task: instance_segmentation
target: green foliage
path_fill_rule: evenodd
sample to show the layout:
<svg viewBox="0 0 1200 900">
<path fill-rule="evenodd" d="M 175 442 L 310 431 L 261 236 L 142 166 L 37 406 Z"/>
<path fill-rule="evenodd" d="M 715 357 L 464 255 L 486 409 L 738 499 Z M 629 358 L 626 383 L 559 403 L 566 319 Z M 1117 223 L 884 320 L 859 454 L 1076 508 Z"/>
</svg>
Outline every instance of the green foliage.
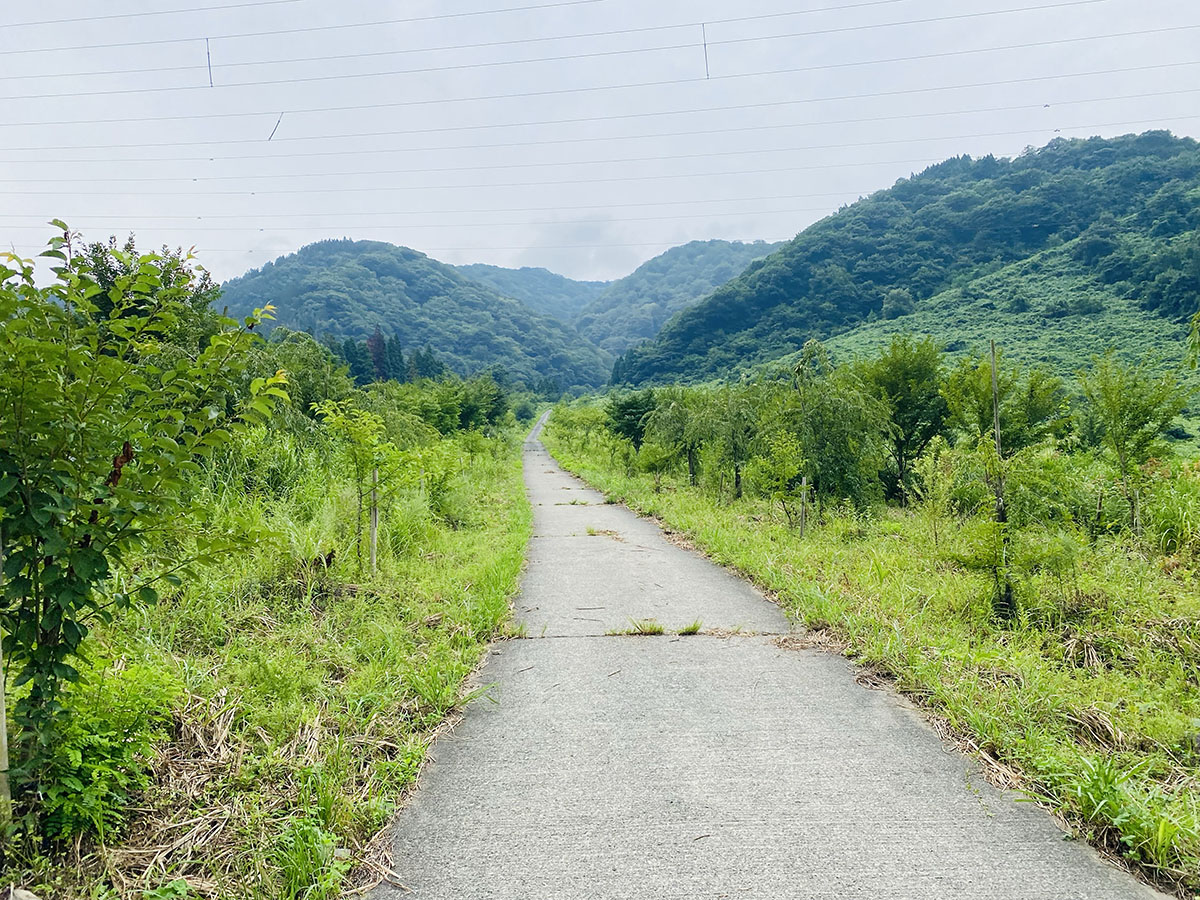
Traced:
<svg viewBox="0 0 1200 900">
<path fill-rule="evenodd" d="M 1017 366 L 1005 366 L 1002 351 L 997 351 L 996 376 L 1000 408 L 1001 449 L 1005 456 L 1050 437 L 1063 435 L 1069 423 L 1065 386 L 1060 379 L 1038 368 L 1023 371 Z M 981 355 L 962 359 L 948 374 L 943 389 L 948 411 L 948 425 L 971 442 L 994 440 L 994 405 L 992 364 L 990 358 Z"/>
<path fill-rule="evenodd" d="M 931 440 L 942 432 L 949 411 L 942 392 L 943 378 L 940 347 L 930 338 L 917 340 L 908 335 L 896 335 L 881 355 L 859 366 L 860 376 L 866 389 L 882 402 L 890 418 L 891 428 L 886 442 L 891 465 L 888 487 L 890 496 L 903 496 L 909 487 L 911 462 L 923 453 Z"/>
<path fill-rule="evenodd" d="M 748 475 L 761 493 L 779 505 L 790 525 L 797 521 L 799 505 L 806 501 L 802 488 L 802 472 L 805 466 L 802 447 L 798 438 L 789 431 L 779 431 L 766 438 L 763 452 L 751 459 Z"/>
<path fill-rule="evenodd" d="M 418 355 L 408 380 L 435 375 L 422 360 L 430 347 L 454 371 L 463 376 L 501 365 L 532 389 L 546 380 L 560 388 L 595 386 L 607 378 L 611 359 L 558 320 L 532 312 L 528 307 L 414 250 L 380 242 L 331 240 L 314 243 L 223 285 L 223 301 L 235 310 L 246 310 L 268 303 L 278 307 L 279 324 L 337 342 L 356 382 L 362 385 L 383 375 L 395 378 L 394 354 L 387 354 L 387 371 L 379 370 L 365 342 L 379 329 L 385 344 L 407 348 L 409 364 Z"/>
<path fill-rule="evenodd" d="M 877 499 L 880 491 L 879 474 L 883 467 L 884 452 L 883 437 L 888 427 L 887 408 L 868 392 L 860 378 L 849 368 L 834 368 L 824 347 L 814 341 L 808 343 L 794 371 L 792 389 L 777 395 L 768 419 L 797 435 L 804 461 L 804 469 L 816 495 L 838 501 L 846 499 L 861 507 Z"/>
<path fill-rule="evenodd" d="M 74 238 L 63 224 L 63 233 L 43 255 L 55 261 L 55 280 L 43 289 L 35 286 L 33 264 L 8 254 L 0 273 L 0 526 L 4 589 L 0 614 L 6 662 L 16 668 L 15 686 L 28 686 L 15 705 L 18 763 L 14 770 L 24 811 L 35 822 L 63 718 L 61 685 L 79 680 L 77 661 L 89 630 L 124 608 L 155 603 L 162 585 L 177 585 L 186 565 L 212 559 L 230 544 L 200 528 L 204 511 L 190 485 L 205 460 L 243 425 L 264 422 L 285 394 L 283 373 L 253 379 L 245 396 L 236 389 L 264 312 L 258 311 L 241 324 L 221 318 L 198 350 L 174 342 L 195 316 L 191 281 L 179 271 L 178 259 L 105 250 L 120 265 L 106 290 L 93 270 L 93 256 L 73 254 Z"/>
<path fill-rule="evenodd" d="M 607 424 L 614 434 L 631 442 L 635 450 L 640 450 L 646 432 L 648 416 L 656 409 L 656 399 L 653 391 L 647 390 L 625 394 L 618 394 L 610 397 L 606 407 Z"/>
<path fill-rule="evenodd" d="M 1082 388 L 1100 426 L 1102 443 L 1115 457 L 1123 491 L 1130 504 L 1131 517 L 1135 530 L 1140 531 L 1139 507 L 1140 467 L 1156 452 L 1162 452 L 1160 440 L 1167 427 L 1185 407 L 1188 399 L 1175 378 L 1169 375 L 1156 377 L 1148 371 L 1145 362 L 1134 365 L 1121 362 L 1111 350 L 1103 356 L 1094 358 L 1092 370 L 1080 374 Z"/>
<path fill-rule="evenodd" d="M 1148 538 L 1159 552 L 1170 555 L 1180 555 L 1195 558 L 1200 550 L 1200 477 L 1194 465 L 1178 466 L 1150 477 L 1143 487 L 1142 501 L 1139 512 Z"/>
<path fill-rule="evenodd" d="M 581 334 L 606 351 L 619 355 L 638 342 L 654 338 L 662 327 L 674 314 L 696 303 L 715 288 L 740 274 L 752 261 L 768 255 L 781 245 L 758 241 L 748 243 L 712 240 L 694 241 L 672 248 L 641 265 L 633 273 L 610 284 L 578 312 L 575 324 Z M 618 385 L 625 379 L 616 372 L 611 382 Z"/>
<path fill-rule="evenodd" d="M 186 879 L 174 879 L 157 888 L 142 892 L 142 900 L 186 900 L 193 895 Z"/>
<path fill-rule="evenodd" d="M 954 320 L 944 312 L 908 323 L 906 290 L 916 317 L 940 294 L 951 316 L 964 294 L 997 268 L 1035 260 L 1057 246 L 1084 237 L 1077 256 L 1062 252 L 1062 263 L 1073 277 L 1089 285 L 1089 294 L 1068 293 L 1041 299 L 999 291 L 980 301 L 981 315 L 989 328 L 1007 323 L 1006 311 L 1016 313 L 1034 335 L 1049 322 L 1062 322 L 1040 339 L 1048 352 L 1077 353 L 1068 347 L 1079 321 L 1105 316 L 1109 297 L 1132 297 L 1128 310 L 1149 310 L 1161 329 L 1179 331 L 1161 319 L 1192 315 L 1200 277 L 1195 194 L 1200 178 L 1200 147 L 1190 138 L 1177 139 L 1162 131 L 1109 139 L 1061 139 L 1011 160 L 961 157 L 947 160 L 818 222 L 666 324 L 653 341 L 628 351 L 615 365 L 613 383 L 637 384 L 674 379 L 700 379 L 737 372 L 799 351 L 807 340 L 864 328 L 876 337 L 898 330 L 924 330 L 951 346 L 959 336 L 973 347 L 980 329 L 948 331 Z M 1114 235 L 1089 230 L 1110 222 Z M 992 336 L 1010 346 L 1017 342 L 993 331 Z"/>
<path fill-rule="evenodd" d="M 1194 465 L 1147 470 L 1147 534 L 1159 535 L 1149 524 L 1151 503 L 1186 494 L 1187 515 L 1164 509 L 1161 522 L 1176 556 L 1164 559 L 1133 538 L 1109 509 L 1113 491 L 1099 493 L 1103 508 L 1096 524 L 1097 485 L 1111 484 L 1114 466 L 1089 451 L 1069 453 L 1049 442 L 1025 447 L 1004 461 L 1013 515 L 1003 527 L 991 517 L 986 486 L 981 490 L 982 513 L 954 502 L 961 487 L 980 486 L 988 448 L 965 440 L 953 447 L 939 435 L 914 464 L 914 503 L 907 509 L 874 507 L 868 515 L 847 505 L 826 507 L 823 524 L 798 539 L 766 490 L 735 501 L 689 486 L 682 474 L 664 476 L 661 491 L 646 476 L 615 465 L 598 441 L 572 441 L 567 430 L 579 414 L 552 416 L 545 439 L 558 460 L 611 497 L 664 521 L 721 561 L 751 576 L 803 624 L 832 632 L 861 664 L 892 675 L 901 690 L 924 703 L 1067 819 L 1077 832 L 1189 896 L 1200 889 L 1200 822 L 1196 817 L 1195 734 L 1200 715 L 1200 602 L 1192 553 L 1200 534 L 1190 525 L 1200 504 Z M 1001 622 L 993 616 L 994 571 L 1004 565 L 1010 572 L 1019 609 L 1013 618 Z M 773 454 L 783 465 L 781 485 L 798 470 L 798 443 Z"/>
<path fill-rule="evenodd" d="M 309 819 L 294 818 L 287 824 L 279 838 L 274 861 L 281 873 L 282 882 L 279 894 L 280 900 L 332 900 L 340 896 L 343 880 L 350 867 L 349 859 L 339 859 L 336 855 L 337 849 L 335 837 L 323 829 L 320 824 Z"/>
<path fill-rule="evenodd" d="M 683 460 L 686 464 L 690 482 L 694 485 L 698 482 L 700 449 L 710 437 L 714 421 L 708 398 L 698 393 L 676 388 L 664 388 L 654 398 L 654 409 L 645 416 L 645 430 L 647 438 L 666 451 L 668 460 Z"/>
<path fill-rule="evenodd" d="M 103 248 L 113 272 L 108 313 L 98 311 L 90 256 L 71 255 L 65 243 L 57 282 L 37 289 L 27 265 L 9 263 L 0 292 L 0 457 L 5 565 L 5 660 L 16 672 L 50 659 L 54 704 L 36 700 L 37 678 L 6 685 L 18 714 L 20 820 L 8 830 L 6 871 L 39 894 L 66 898 L 108 896 L 111 882 L 160 886 L 143 892 L 150 897 L 188 896 L 187 884 L 216 884 L 226 897 L 335 897 L 366 839 L 380 828 L 418 769 L 432 731 L 462 699 L 461 685 L 507 617 L 530 524 L 520 478 L 509 389 L 491 375 L 355 387 L 328 351 L 307 335 L 279 330 L 266 342 L 203 308 L 186 278 L 155 256 L 126 259 L 124 249 Z M 364 579 L 352 551 L 371 486 L 380 508 L 378 575 Z M 54 721 L 39 734 L 24 723 L 49 709 Z M 42 631 L 26 649 L 24 615 Z M 60 653 L 50 641 L 70 634 L 73 649 Z M 129 854 L 96 849 L 133 841 Z M 28 587 L 41 585 L 41 602 L 28 602 Z M 285 369 L 297 396 L 282 392 Z M 52 564 L 67 573 L 45 578 Z"/>
<path fill-rule="evenodd" d="M 42 829 L 50 838 L 61 839 L 92 831 L 103 839 L 123 825 L 130 800 L 149 783 L 146 767 L 157 742 L 165 736 L 169 718 L 167 714 L 182 690 L 171 675 L 143 666 L 93 668 L 86 684 L 74 686 L 61 699 L 68 714 L 58 731 L 42 774 Z"/>
<path fill-rule="evenodd" d="M 487 285 L 502 295 L 519 301 L 538 313 L 554 317 L 568 324 L 573 323 L 580 312 L 610 286 L 607 282 L 573 280 L 541 268 L 526 267 L 511 269 L 484 264 L 468 264 L 454 267 L 471 280 Z"/>
</svg>

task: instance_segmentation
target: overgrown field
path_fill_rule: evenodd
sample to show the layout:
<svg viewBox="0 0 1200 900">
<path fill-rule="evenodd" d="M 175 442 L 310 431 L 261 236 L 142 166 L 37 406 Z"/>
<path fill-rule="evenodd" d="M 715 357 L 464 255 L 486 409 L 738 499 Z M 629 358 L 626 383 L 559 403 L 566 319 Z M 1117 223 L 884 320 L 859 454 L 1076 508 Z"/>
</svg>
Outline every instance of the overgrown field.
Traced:
<svg viewBox="0 0 1200 900">
<path fill-rule="evenodd" d="M 977 448 L 963 436 L 953 450 L 938 438 L 914 464 L 905 506 L 808 494 L 804 534 L 799 529 L 800 473 L 818 470 L 819 448 L 803 437 L 784 439 L 793 421 L 776 407 L 765 417 L 745 416 L 740 468 L 730 464 L 728 389 L 661 389 L 643 411 L 640 449 L 619 433 L 623 414 L 639 394 L 557 407 L 544 438 L 557 460 L 618 502 L 622 502 L 680 532 L 720 563 L 736 568 L 773 593 L 788 614 L 918 700 L 980 757 L 998 782 L 1020 787 L 1063 816 L 1077 833 L 1187 898 L 1200 889 L 1200 523 L 1200 471 L 1191 464 L 1151 463 L 1142 473 L 1141 533 L 1121 525 L 1123 500 L 1102 450 L 1066 452 L 1052 441 L 1032 444 L 1004 461 L 1008 514 L 1002 559 L 997 558 L 998 534 Z M 1014 589 L 1012 614 L 997 614 L 998 571 Z M 683 417 L 694 423 L 692 444 L 680 424 Z"/>
<path fill-rule="evenodd" d="M 11 268 L 1 289 L 0 527 L 5 558 L 3 607 L 13 806 L 0 834 L 4 882 L 56 900 L 210 897 L 322 900 L 387 876 L 385 848 L 369 846 L 413 782 L 432 736 L 461 701 L 487 642 L 503 635 L 532 521 L 520 477 L 520 442 L 533 408 L 486 377 L 356 387 L 330 353 L 309 337 L 277 330 L 266 343 L 213 316 L 201 282 L 173 260 L 96 247 L 92 253 L 118 270 L 106 284 L 102 265 L 74 256 L 59 276 L 68 303 L 56 303 Z M 206 383 L 197 368 L 224 340 L 223 382 Z M 110 311 L 91 302 L 97 280 L 117 302 Z M 379 515 L 375 561 L 371 552 L 371 506 Z M 207 447 L 184 442 L 217 434 Z"/>
</svg>

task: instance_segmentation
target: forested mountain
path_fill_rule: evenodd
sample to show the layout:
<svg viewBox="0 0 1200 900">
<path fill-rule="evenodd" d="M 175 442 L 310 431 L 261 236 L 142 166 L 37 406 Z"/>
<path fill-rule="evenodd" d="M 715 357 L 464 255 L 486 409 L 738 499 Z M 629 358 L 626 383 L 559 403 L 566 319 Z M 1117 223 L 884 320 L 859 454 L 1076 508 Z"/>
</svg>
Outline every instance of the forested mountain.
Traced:
<svg viewBox="0 0 1200 900">
<path fill-rule="evenodd" d="M 1179 335 L 1173 323 L 1195 311 L 1200 299 L 1200 143 L 1159 131 L 1113 139 L 1058 140 L 1013 159 L 959 157 L 947 160 L 820 221 L 668 323 L 654 341 L 633 348 L 614 366 L 614 383 L 706 378 L 741 370 L 797 351 L 807 339 L 846 334 L 840 344 L 853 346 L 851 330 L 881 319 L 897 319 L 897 328 L 928 331 L 962 342 L 1007 322 L 1035 341 L 1108 340 L 1145 342 L 1145 329 L 1081 329 L 1082 322 L 1112 313 L 1163 326 L 1162 334 Z M 1079 354 L 1100 351 L 1104 346 L 1079 346 Z"/>
<path fill-rule="evenodd" d="M 488 287 L 415 250 L 374 241 L 329 240 L 312 244 L 223 285 L 223 302 L 239 314 L 270 303 L 276 307 L 276 323 L 309 332 L 321 339 L 369 339 L 378 328 L 385 338 L 395 337 L 406 351 L 430 346 L 440 359 L 462 375 L 497 366 L 530 385 L 555 383 L 562 388 L 594 386 L 606 380 L 611 358 L 586 341 L 570 327 Z"/>
<path fill-rule="evenodd" d="M 468 278 L 486 285 L 503 295 L 520 301 L 538 313 L 552 316 L 565 322 L 572 322 L 588 303 L 592 301 L 610 285 L 606 281 L 576 281 L 543 268 L 525 267 L 513 269 L 478 263 L 453 267 Z"/>
<path fill-rule="evenodd" d="M 830 339 L 826 344 L 837 360 L 873 354 L 888 343 L 892 335 L 905 332 L 933 336 L 951 355 L 982 352 L 993 339 L 1010 359 L 1029 365 L 1037 365 L 1062 376 L 1072 376 L 1096 354 L 1113 345 L 1132 357 L 1158 356 L 1164 365 L 1177 365 L 1184 354 L 1188 324 L 1174 315 L 1163 315 L 1146 302 L 1149 295 L 1169 280 L 1161 277 L 1144 284 L 1126 280 L 1109 281 L 1116 270 L 1087 263 L 1087 235 L 937 294 L 915 305 L 911 314 L 868 322 Z M 1156 245 L 1167 254 L 1174 248 L 1200 262 L 1200 243 L 1193 232 L 1176 239 L 1152 242 L 1134 234 L 1125 234 L 1125 247 Z M 1184 311 L 1200 305 L 1200 295 L 1193 284 L 1190 299 L 1181 296 Z M 1182 289 L 1185 278 L 1170 278 L 1174 290 Z"/>
<path fill-rule="evenodd" d="M 579 331 L 601 347 L 618 355 L 634 344 L 654 337 L 671 316 L 702 298 L 715 288 L 740 274 L 751 261 L 770 254 L 781 245 L 758 241 L 751 243 L 711 240 L 692 242 L 673 248 L 641 265 L 631 274 L 612 283 L 582 310 L 575 324 Z"/>
</svg>

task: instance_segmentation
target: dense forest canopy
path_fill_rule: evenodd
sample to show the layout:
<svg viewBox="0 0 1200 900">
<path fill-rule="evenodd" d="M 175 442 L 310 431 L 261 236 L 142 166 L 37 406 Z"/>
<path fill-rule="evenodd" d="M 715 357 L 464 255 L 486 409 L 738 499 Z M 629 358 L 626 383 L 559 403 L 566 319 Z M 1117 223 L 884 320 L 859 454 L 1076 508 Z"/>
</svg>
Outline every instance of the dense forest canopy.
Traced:
<svg viewBox="0 0 1200 900">
<path fill-rule="evenodd" d="M 629 275 L 614 282 L 580 312 L 575 324 L 580 332 L 603 349 L 618 355 L 637 343 L 654 337 L 668 319 L 680 310 L 694 304 L 718 286 L 737 276 L 754 260 L 768 255 L 781 245 L 758 241 L 749 243 L 712 240 L 692 242 L 673 248 L 646 262 Z"/>
<path fill-rule="evenodd" d="M 538 313 L 551 316 L 566 322 L 572 322 L 585 307 L 609 287 L 609 283 L 601 281 L 576 281 L 543 268 L 525 267 L 514 269 L 478 263 L 454 267 L 461 273 L 473 280 L 488 286 L 503 295 L 520 301 Z"/>
<path fill-rule="evenodd" d="M 1195 311 L 1200 274 L 1200 144 L 1159 131 L 1110 139 L 1061 139 L 1012 159 L 956 157 L 874 194 L 809 227 L 775 253 L 758 262 L 667 324 L 654 341 L 631 349 L 615 366 L 613 383 L 714 377 L 796 352 L 808 339 L 840 334 L 872 320 L 900 318 L 921 309 L 928 299 L 955 286 L 970 291 L 969 283 L 1004 267 L 1074 240 L 1068 259 L 1075 273 L 1099 280 L 1112 295 L 1134 299 L 1138 307 L 1173 320 Z M 1099 312 L 1079 306 L 1080 298 L 1067 293 L 1045 309 L 1047 317 Z"/>
<path fill-rule="evenodd" d="M 611 358 L 580 338 L 571 328 L 460 274 L 453 268 L 412 249 L 371 241 L 330 240 L 312 244 L 223 285 L 224 302 L 237 313 L 270 303 L 277 308 L 277 323 L 324 338 L 366 340 L 379 328 L 385 338 L 395 338 L 406 351 L 429 347 L 453 370 L 464 375 L 497 366 L 530 385 L 549 379 L 564 389 L 603 383 Z"/>
</svg>

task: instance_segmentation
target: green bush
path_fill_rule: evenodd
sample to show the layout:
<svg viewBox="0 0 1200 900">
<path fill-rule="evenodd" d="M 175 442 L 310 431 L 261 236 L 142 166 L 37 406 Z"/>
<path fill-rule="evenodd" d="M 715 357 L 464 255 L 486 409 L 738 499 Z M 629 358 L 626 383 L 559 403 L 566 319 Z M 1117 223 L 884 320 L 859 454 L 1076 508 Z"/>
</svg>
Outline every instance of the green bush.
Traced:
<svg viewBox="0 0 1200 900">
<path fill-rule="evenodd" d="M 149 783 L 147 766 L 157 743 L 167 735 L 172 709 L 182 687 L 162 670 L 134 664 L 120 669 L 102 669 L 91 672 L 86 682 L 71 687 L 63 703 L 70 714 L 52 749 L 41 787 L 47 837 L 66 839 L 91 831 L 105 838 L 122 825 L 130 798 Z"/>
<path fill-rule="evenodd" d="M 1146 537 L 1157 550 L 1168 555 L 1185 554 L 1194 556 L 1200 548 L 1200 478 L 1195 469 L 1179 469 L 1172 473 L 1152 479 L 1147 485 L 1142 510 L 1143 523 Z"/>
</svg>

